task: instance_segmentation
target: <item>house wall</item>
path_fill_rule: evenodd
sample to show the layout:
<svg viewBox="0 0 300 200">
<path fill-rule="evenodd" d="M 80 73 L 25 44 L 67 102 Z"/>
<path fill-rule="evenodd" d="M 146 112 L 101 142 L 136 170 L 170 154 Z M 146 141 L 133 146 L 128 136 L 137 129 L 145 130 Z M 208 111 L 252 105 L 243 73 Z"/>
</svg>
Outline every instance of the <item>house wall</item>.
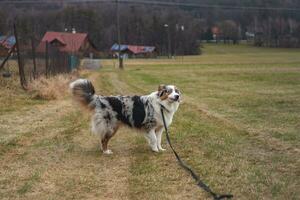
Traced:
<svg viewBox="0 0 300 200">
<path fill-rule="evenodd" d="M 9 50 L 1 46 L 0 47 L 0 57 L 5 57 L 9 54 L 8 53 Z"/>
<path fill-rule="evenodd" d="M 93 47 L 88 39 L 87 38 L 84 42 L 84 46 L 83 44 L 81 48 L 80 47 L 80 51 L 79 55 L 82 57 L 89 57 L 91 52 L 93 54 L 95 54 L 93 55 L 97 54 L 97 50 Z"/>
</svg>

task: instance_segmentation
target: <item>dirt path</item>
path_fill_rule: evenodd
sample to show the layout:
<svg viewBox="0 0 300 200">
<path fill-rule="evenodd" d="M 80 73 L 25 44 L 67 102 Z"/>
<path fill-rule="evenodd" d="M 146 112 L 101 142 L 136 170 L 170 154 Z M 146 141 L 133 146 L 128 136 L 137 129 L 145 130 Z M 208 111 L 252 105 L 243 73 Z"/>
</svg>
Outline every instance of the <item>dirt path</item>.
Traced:
<svg viewBox="0 0 300 200">
<path fill-rule="evenodd" d="M 127 135 L 130 139 L 129 143 L 133 151 L 129 158 L 130 166 L 128 173 L 129 173 L 129 193 L 130 199 L 200 199 L 207 199 L 207 196 L 203 193 L 195 186 L 193 181 L 187 173 L 178 166 L 173 154 L 165 142 L 162 145 L 168 149 L 165 153 L 155 154 L 150 151 L 144 139 L 139 132 L 124 129 L 119 132 L 121 132 Z M 130 95 L 137 95 L 146 94 L 148 93 L 138 86 L 132 86 L 122 79 L 124 75 L 122 71 L 116 73 L 114 72 L 105 74 L 105 78 L 110 80 L 113 89 L 114 88 L 113 94 Z M 130 134 L 128 131 L 134 132 Z"/>
</svg>

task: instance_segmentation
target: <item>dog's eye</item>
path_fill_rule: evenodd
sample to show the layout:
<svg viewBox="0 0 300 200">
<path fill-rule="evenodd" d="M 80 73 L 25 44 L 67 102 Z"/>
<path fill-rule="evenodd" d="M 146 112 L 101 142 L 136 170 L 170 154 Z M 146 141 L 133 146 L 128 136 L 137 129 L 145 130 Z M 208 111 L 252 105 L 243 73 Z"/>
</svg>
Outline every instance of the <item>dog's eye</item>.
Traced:
<svg viewBox="0 0 300 200">
<path fill-rule="evenodd" d="M 175 89 L 175 92 L 179 94 L 180 94 L 180 91 L 177 89 Z"/>
<path fill-rule="evenodd" d="M 167 93 L 169 93 L 169 94 L 173 92 L 173 89 L 167 89 Z"/>
<path fill-rule="evenodd" d="M 162 90 L 159 94 L 160 98 L 161 97 L 167 92 L 166 90 Z"/>
</svg>

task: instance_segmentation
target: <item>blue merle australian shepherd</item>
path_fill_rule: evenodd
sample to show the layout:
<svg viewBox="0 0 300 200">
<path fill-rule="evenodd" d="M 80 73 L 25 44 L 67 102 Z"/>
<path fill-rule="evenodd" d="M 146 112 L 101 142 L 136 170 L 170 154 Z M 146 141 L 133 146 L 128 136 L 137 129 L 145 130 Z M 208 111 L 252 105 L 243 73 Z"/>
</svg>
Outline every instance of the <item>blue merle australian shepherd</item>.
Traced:
<svg viewBox="0 0 300 200">
<path fill-rule="evenodd" d="M 110 154 L 113 152 L 107 148 L 110 139 L 114 136 L 121 124 L 124 124 L 130 127 L 142 130 L 144 131 L 144 135 L 148 142 L 153 152 L 165 151 L 164 150 L 161 145 L 161 138 L 164 127 L 160 110 L 161 106 L 163 106 L 167 127 L 171 124 L 174 113 L 177 111 L 181 98 L 181 94 L 175 86 L 171 85 L 160 85 L 157 91 L 151 93 L 151 94 L 143 96 L 103 96 L 95 94 L 95 90 L 91 82 L 85 79 L 78 79 L 70 84 L 70 87 L 75 100 L 79 102 L 93 112 L 92 121 L 92 132 L 100 137 L 101 141 L 102 150 L 104 154 Z"/>
</svg>

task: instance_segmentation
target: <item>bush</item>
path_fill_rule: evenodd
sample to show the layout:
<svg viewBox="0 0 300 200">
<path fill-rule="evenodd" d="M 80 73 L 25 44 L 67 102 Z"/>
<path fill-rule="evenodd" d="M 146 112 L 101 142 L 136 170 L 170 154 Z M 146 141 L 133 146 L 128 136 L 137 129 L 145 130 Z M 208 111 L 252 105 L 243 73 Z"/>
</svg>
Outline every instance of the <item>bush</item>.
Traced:
<svg viewBox="0 0 300 200">
<path fill-rule="evenodd" d="M 33 93 L 32 94 L 33 98 L 49 100 L 63 99 L 64 98 L 69 94 L 69 83 L 76 78 L 76 74 L 62 74 L 47 78 L 43 76 L 31 82 L 28 87 L 29 91 Z"/>
</svg>

